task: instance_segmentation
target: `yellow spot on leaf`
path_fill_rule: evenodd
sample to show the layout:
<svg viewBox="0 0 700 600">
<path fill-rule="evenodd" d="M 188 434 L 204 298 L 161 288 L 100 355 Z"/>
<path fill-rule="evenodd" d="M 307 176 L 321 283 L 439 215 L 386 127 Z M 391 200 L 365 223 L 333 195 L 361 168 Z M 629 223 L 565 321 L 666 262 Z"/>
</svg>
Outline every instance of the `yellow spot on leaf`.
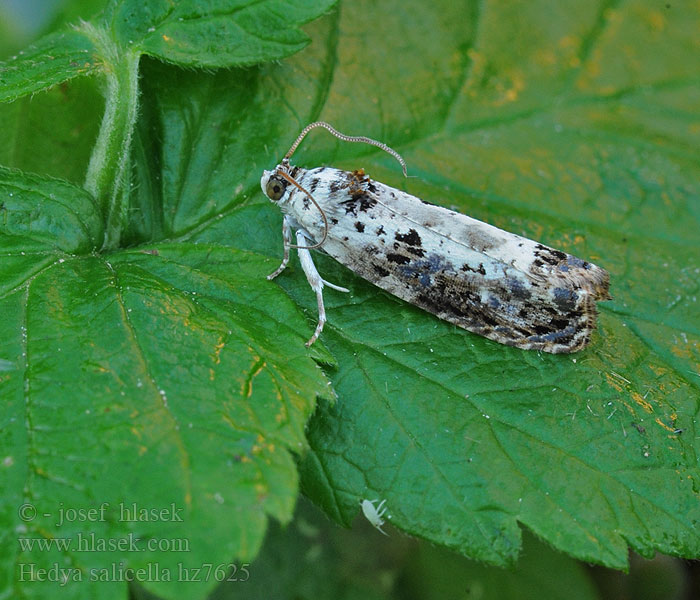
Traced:
<svg viewBox="0 0 700 600">
<path fill-rule="evenodd" d="M 220 355 L 221 351 L 225 345 L 225 343 L 223 340 L 221 341 L 215 345 L 215 354 L 214 356 L 215 360 L 215 364 L 220 364 Z"/>
<path fill-rule="evenodd" d="M 493 102 L 494 106 L 501 106 L 507 103 L 513 102 L 517 100 L 520 94 L 525 89 L 525 79 L 519 70 L 515 70 L 510 76 L 510 80 L 509 83 L 500 81 L 495 84 L 496 91 L 499 96 Z"/>
<path fill-rule="evenodd" d="M 656 423 L 665 429 L 671 432 L 675 432 L 675 428 L 671 427 L 663 422 L 660 418 L 656 418 L 655 421 Z"/>
<path fill-rule="evenodd" d="M 162 37 L 165 42 L 169 42 L 173 39 L 168 36 L 164 34 L 163 33 Z"/>
<path fill-rule="evenodd" d="M 606 372 L 606 378 L 608 385 L 617 391 L 617 392 L 621 393 L 623 392 L 623 388 L 620 382 L 616 379 L 610 374 Z"/>
<path fill-rule="evenodd" d="M 664 377 L 668 375 L 668 369 L 659 365 L 649 364 L 648 367 L 651 371 L 652 370 L 657 377 L 660 378 Z"/>
<path fill-rule="evenodd" d="M 651 404 L 647 401 L 637 392 L 632 392 L 631 395 L 634 401 L 643 408 L 646 412 L 650 413 L 653 412 L 653 408 Z"/>
</svg>

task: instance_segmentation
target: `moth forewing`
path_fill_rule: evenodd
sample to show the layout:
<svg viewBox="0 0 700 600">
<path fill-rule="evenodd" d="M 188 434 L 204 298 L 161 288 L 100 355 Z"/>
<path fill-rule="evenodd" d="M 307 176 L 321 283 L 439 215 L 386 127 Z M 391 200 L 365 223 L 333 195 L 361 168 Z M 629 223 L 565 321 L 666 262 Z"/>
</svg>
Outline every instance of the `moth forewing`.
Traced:
<svg viewBox="0 0 700 600">
<path fill-rule="evenodd" d="M 277 169 L 286 168 L 297 183 L 316 200 L 317 206 L 297 187 L 288 185 L 276 202 L 285 215 L 286 225 L 298 229 L 311 242 L 325 238 L 322 249 L 341 263 L 377 286 L 458 326 L 503 344 L 555 353 L 571 352 L 585 347 L 596 324 L 596 301 L 608 299 L 608 273 L 594 264 L 439 206 L 428 204 L 409 194 L 372 180 L 362 170 L 350 172 L 326 167 L 307 170 L 282 164 L 274 171 L 264 173 L 261 183 L 264 192 Z"/>
</svg>

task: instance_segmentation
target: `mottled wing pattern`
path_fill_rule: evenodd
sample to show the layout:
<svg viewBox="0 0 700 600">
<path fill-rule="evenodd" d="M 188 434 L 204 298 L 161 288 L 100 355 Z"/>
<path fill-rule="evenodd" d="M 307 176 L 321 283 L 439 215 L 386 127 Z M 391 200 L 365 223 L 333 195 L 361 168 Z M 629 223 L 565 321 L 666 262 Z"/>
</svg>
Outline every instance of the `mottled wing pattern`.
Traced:
<svg viewBox="0 0 700 600">
<path fill-rule="evenodd" d="M 596 301 L 608 299 L 609 276 L 606 271 L 591 263 L 439 206 L 428 204 L 413 196 L 370 179 L 361 171 L 348 172 L 324 167 L 311 170 L 293 168 L 293 175 L 318 201 L 328 218 L 329 230 L 323 249 L 337 260 L 377 286 L 454 324 L 503 344 L 555 353 L 573 352 L 586 345 L 596 325 Z M 319 212 L 304 194 L 294 188 L 279 206 L 315 239 L 323 237 L 323 222 Z"/>
</svg>

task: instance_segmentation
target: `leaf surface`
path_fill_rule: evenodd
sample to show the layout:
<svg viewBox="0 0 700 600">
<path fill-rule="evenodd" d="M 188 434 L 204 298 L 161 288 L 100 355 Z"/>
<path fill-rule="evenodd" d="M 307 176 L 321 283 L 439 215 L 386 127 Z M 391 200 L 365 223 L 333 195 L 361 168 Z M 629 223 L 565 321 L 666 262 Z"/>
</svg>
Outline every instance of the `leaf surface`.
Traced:
<svg viewBox="0 0 700 600">
<path fill-rule="evenodd" d="M 308 428 L 312 449 L 303 469 L 304 491 L 345 524 L 356 514 L 358 498 L 385 498 L 397 524 L 409 531 L 496 564 L 514 560 L 520 546 L 520 522 L 561 550 L 583 559 L 624 568 L 629 545 L 647 557 L 656 551 L 697 557 L 699 519 L 696 423 L 698 408 L 698 233 L 698 162 L 689 149 L 697 143 L 698 60 L 676 61 L 688 48 L 700 16 L 693 8 L 662 12 L 654 4 L 573 5 L 551 14 L 535 2 L 515 20 L 493 3 L 485 3 L 464 28 L 448 10 L 417 9 L 413 26 L 393 24 L 384 45 L 368 44 L 368 37 L 346 35 L 351 17 L 341 18 L 339 60 L 328 97 L 342 100 L 325 106 L 320 116 L 347 132 L 379 137 L 401 152 L 418 180 L 402 181 L 357 155 L 355 147 L 339 149 L 336 164 L 366 168 L 371 175 L 422 197 L 597 262 L 611 272 L 613 301 L 602 305 L 599 331 L 588 350 L 573 356 L 546 356 L 505 348 L 459 331 L 348 277 L 331 260 L 319 260 L 323 277 L 351 288 L 350 298 L 332 296 L 328 312 L 331 326 L 324 339 L 340 364 L 333 381 L 340 401 L 319 409 Z M 360 86 L 378 106 L 361 117 L 341 105 L 357 97 Z M 301 303 L 308 296 L 285 282 Z M 297 164 L 315 164 L 304 156 Z M 433 69 L 434 56 L 444 57 Z"/>
<path fill-rule="evenodd" d="M 11 101 L 28 94 L 46 89 L 75 77 L 99 71 L 110 72 L 121 69 L 122 56 L 131 53 L 152 55 L 168 62 L 191 67 L 228 67 L 249 65 L 282 58 L 298 52 L 309 43 L 309 38 L 298 27 L 326 13 L 337 0 L 301 0 L 291 4 L 278 0 L 217 0 L 168 2 L 161 0 L 112 0 L 107 2 L 103 14 L 91 20 L 47 35 L 0 65 L 0 101 Z M 85 9 L 92 14 L 95 8 L 91 5 Z"/>
<path fill-rule="evenodd" d="M 309 43 L 309 37 L 298 28 L 329 10 L 336 0 L 286 2 L 279 0 L 254 1 L 250 0 L 186 0 L 175 3 L 159 0 L 145 3 L 139 0 L 115 0 L 108 8 L 106 18 L 123 44 L 135 44 L 145 53 L 176 64 L 201 67 L 229 67 L 237 65 L 250 65 L 284 57 L 299 51 Z"/>
<path fill-rule="evenodd" d="M 2 378 L 5 486 L 0 513 L 6 528 L 21 526 L 20 542 L 4 544 L 3 559 L 6 582 L 17 564 L 51 564 L 63 555 L 71 557 L 67 567 L 83 574 L 83 580 L 129 556 L 129 567 L 143 567 L 156 559 L 160 568 L 175 574 L 180 564 L 193 566 L 206 557 L 224 564 L 235 554 L 245 558 L 256 554 L 270 514 L 283 521 L 290 519 L 297 492 L 297 474 L 290 450 L 298 452 L 305 446 L 304 427 L 317 395 L 329 395 L 327 382 L 304 348 L 295 349 L 295 326 L 304 327 L 288 298 L 272 295 L 257 275 L 269 267 L 268 260 L 251 260 L 247 253 L 214 245 L 166 244 L 104 256 L 67 254 L 59 251 L 14 251 L 11 236 L 3 235 L 3 291 L 0 297 Z M 64 521 L 60 516 L 62 509 L 86 511 L 104 507 L 104 522 Z M 99 540 L 138 540 L 116 549 L 81 550 L 78 539 L 91 535 Z M 16 521 L 20 505 L 33 505 L 40 516 L 25 523 Z M 35 545 L 58 539 L 71 544 L 65 553 Z M 25 593 L 45 594 L 46 586 L 31 584 Z M 200 595 L 199 586 L 189 586 L 188 597 Z M 140 511 L 167 515 L 142 519 Z M 211 534 L 214 519 L 221 534 Z M 20 212 L 10 206 L 10 216 Z"/>
<path fill-rule="evenodd" d="M 0 101 L 11 101 L 25 95 L 40 91 L 78 76 L 90 74 L 99 67 L 99 60 L 93 40 L 80 31 L 70 29 L 65 31 L 49 34 L 25 50 L 20 52 L 0 65 Z"/>
</svg>

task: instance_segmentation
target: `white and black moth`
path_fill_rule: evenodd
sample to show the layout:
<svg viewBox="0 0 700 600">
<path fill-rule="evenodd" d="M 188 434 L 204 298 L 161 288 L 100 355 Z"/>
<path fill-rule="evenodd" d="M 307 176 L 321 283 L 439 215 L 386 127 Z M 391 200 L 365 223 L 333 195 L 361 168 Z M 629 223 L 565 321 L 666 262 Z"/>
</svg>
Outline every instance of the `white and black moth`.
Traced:
<svg viewBox="0 0 700 600">
<path fill-rule="evenodd" d="M 310 129 L 321 126 L 342 140 L 376 145 L 396 157 L 406 174 L 404 159 L 385 145 L 369 138 L 345 136 L 323 121 L 307 125 L 276 169 L 265 171 L 261 179 L 262 190 L 283 212 L 284 257 L 280 266 L 268 279 L 278 276 L 288 264 L 290 248 L 297 248 L 304 273 L 317 296 L 319 317 L 317 327 L 307 346 L 318 338 L 326 319 L 322 293 L 324 285 L 343 291 L 349 291 L 321 279 L 308 250 L 318 248 L 375 285 L 458 326 L 503 344 L 553 353 L 574 352 L 586 346 L 596 325 L 596 301 L 608 299 L 609 274 L 603 269 L 584 260 L 453 211 L 427 203 L 414 196 L 370 179 L 363 170 L 347 171 L 324 167 L 309 170 L 290 165 L 289 158 Z M 296 232 L 297 245 L 292 245 L 292 229 Z"/>
</svg>

